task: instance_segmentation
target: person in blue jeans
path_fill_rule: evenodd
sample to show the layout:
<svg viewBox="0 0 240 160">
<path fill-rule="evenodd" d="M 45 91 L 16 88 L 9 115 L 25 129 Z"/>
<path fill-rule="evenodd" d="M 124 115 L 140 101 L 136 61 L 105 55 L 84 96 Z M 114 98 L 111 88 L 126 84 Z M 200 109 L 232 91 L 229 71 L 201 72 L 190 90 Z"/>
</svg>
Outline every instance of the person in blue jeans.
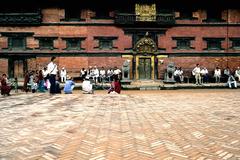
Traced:
<svg viewBox="0 0 240 160">
<path fill-rule="evenodd" d="M 67 76 L 67 79 L 65 83 L 64 89 L 64 93 L 67 94 L 72 94 L 72 92 L 74 88 L 75 84 L 70 76 Z"/>
</svg>

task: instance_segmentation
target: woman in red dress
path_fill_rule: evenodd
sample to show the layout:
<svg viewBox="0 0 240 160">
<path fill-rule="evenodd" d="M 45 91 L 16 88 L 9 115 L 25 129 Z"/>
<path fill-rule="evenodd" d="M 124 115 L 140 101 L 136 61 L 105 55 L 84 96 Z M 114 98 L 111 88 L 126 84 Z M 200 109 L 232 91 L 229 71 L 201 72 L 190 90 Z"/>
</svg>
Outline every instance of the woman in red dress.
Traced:
<svg viewBox="0 0 240 160">
<path fill-rule="evenodd" d="M 6 74 L 4 74 L 2 75 L 1 86 L 1 95 L 8 95 L 9 97 L 11 89 L 11 88 L 12 87 L 8 86 L 7 82 L 7 78 Z"/>
</svg>

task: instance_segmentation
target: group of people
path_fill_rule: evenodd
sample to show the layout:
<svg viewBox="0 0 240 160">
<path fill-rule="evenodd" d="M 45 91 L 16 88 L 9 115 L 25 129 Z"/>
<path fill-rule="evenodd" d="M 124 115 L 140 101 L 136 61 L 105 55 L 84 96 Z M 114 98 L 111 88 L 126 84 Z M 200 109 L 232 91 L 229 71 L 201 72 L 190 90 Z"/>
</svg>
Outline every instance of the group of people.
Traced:
<svg viewBox="0 0 240 160">
<path fill-rule="evenodd" d="M 24 83 L 24 87 L 23 87 L 26 92 L 30 89 L 34 94 L 36 91 L 40 92 L 44 92 L 48 90 L 49 90 L 50 94 L 54 94 L 61 93 L 60 82 L 65 83 L 63 91 L 64 93 L 69 94 L 73 91 L 75 84 L 72 77 L 68 76 L 66 70 L 63 66 L 59 73 L 57 64 L 55 62 L 56 57 L 52 57 L 50 62 L 43 70 L 37 71 L 33 71 L 29 73 L 26 73 Z M 109 81 L 112 82 L 119 82 L 120 85 L 120 76 L 121 70 L 119 70 L 116 66 L 114 70 L 110 69 L 106 72 L 103 66 L 99 71 L 96 66 L 93 68 L 90 66 L 88 70 L 82 69 L 81 72 L 81 76 L 84 80 L 82 86 L 84 94 L 85 93 L 93 93 L 95 83 L 100 82 L 105 78 L 109 77 Z M 115 84 L 117 83 L 112 83 L 111 88 L 109 93 L 114 91 L 118 93 L 120 93 L 119 85 Z M 118 89 L 113 89 L 116 88 Z"/>
<path fill-rule="evenodd" d="M 196 66 L 192 71 L 192 75 L 195 77 L 196 85 L 201 85 L 203 83 L 207 83 L 209 78 L 209 73 L 206 67 L 200 67 L 199 63 L 198 65 L 197 63 Z"/>
<path fill-rule="evenodd" d="M 50 93 L 61 93 L 60 88 L 60 77 L 56 77 L 58 72 L 57 67 L 57 66 L 54 62 L 55 57 L 53 57 L 47 67 L 44 67 L 43 70 L 32 71 L 30 72 L 26 72 L 24 78 L 23 90 L 26 92 L 31 91 L 32 93 L 39 92 L 45 92 L 50 89 Z"/>
<path fill-rule="evenodd" d="M 174 80 L 177 82 L 182 83 L 184 80 L 183 71 L 181 67 L 175 67 L 175 71 L 173 72 Z"/>
<path fill-rule="evenodd" d="M 231 88 L 237 88 L 237 83 L 236 78 L 240 83 L 240 67 L 237 67 L 237 68 L 234 73 L 235 74 L 231 74 L 230 68 L 228 67 L 224 69 L 223 73 L 222 75 L 221 69 L 217 66 L 214 71 L 213 76 L 215 80 L 215 83 L 220 83 L 222 77 L 226 83 L 227 81 L 228 86 Z M 207 68 L 205 67 L 200 67 L 199 63 L 198 65 L 197 63 L 196 66 L 192 71 L 192 75 L 195 77 L 195 81 L 196 85 L 200 85 L 204 83 L 208 83 L 209 81 L 209 72 Z M 183 71 L 181 67 L 175 67 L 175 71 L 173 73 L 175 82 L 182 83 L 184 80 L 184 76 Z"/>
<path fill-rule="evenodd" d="M 215 82 L 218 83 L 220 83 L 222 77 L 224 78 L 227 83 L 230 89 L 231 88 L 237 88 L 237 83 L 235 78 L 237 78 L 240 83 L 240 68 L 238 67 L 235 71 L 234 77 L 233 75 L 232 75 L 229 67 L 225 68 L 222 75 L 221 69 L 217 66 L 214 71 L 213 76 L 215 78 Z M 192 71 L 192 74 L 195 78 L 196 85 L 201 85 L 203 83 L 207 83 L 209 79 L 209 73 L 206 67 L 200 67 L 199 63 L 198 65 L 197 63 L 196 66 Z"/>
<path fill-rule="evenodd" d="M 82 89 L 83 93 L 88 94 L 93 94 L 94 92 L 94 87 L 95 83 L 93 78 L 88 76 L 86 76 L 82 84 Z M 111 82 L 107 92 L 110 94 L 111 93 L 116 93 L 120 94 L 121 90 L 121 85 L 120 80 L 116 74 L 114 75 L 113 76 L 113 81 Z"/>
<path fill-rule="evenodd" d="M 62 68 L 59 73 L 57 64 L 55 62 L 56 58 L 52 56 L 50 63 L 45 67 L 41 70 L 34 71 L 28 72 L 25 73 L 23 89 L 26 92 L 31 91 L 32 93 L 39 92 L 45 92 L 49 90 L 49 91 L 51 95 L 59 93 L 61 93 L 60 82 L 65 83 L 64 87 L 63 92 L 67 94 L 71 94 L 74 88 L 75 84 L 72 77 L 68 76 L 65 68 Z M 82 83 L 83 92 L 86 93 L 93 93 L 94 91 L 94 84 L 96 84 L 96 82 L 100 82 L 105 78 L 109 77 L 109 81 L 112 82 L 110 87 L 108 93 L 114 93 L 112 92 L 120 93 L 121 91 L 120 76 L 121 70 L 117 69 L 117 67 L 113 70 L 114 69 L 110 69 L 106 72 L 103 67 L 99 71 L 97 67 L 91 68 L 90 66 L 88 71 L 83 68 L 81 71 L 82 78 L 84 78 L 83 85 Z M 8 82 L 7 75 L 3 73 L 1 80 L 1 94 L 4 95 L 10 95 L 11 87 L 11 86 Z"/>
<path fill-rule="evenodd" d="M 82 68 L 80 72 L 80 77 L 84 80 L 86 76 L 91 77 L 92 77 L 95 83 L 100 83 L 104 80 L 106 80 L 110 82 L 114 81 L 113 80 L 114 75 L 118 75 L 118 79 L 121 79 L 121 71 L 120 69 L 116 67 L 107 69 L 107 70 L 103 67 L 102 66 L 99 70 L 96 65 L 95 67 L 89 66 L 89 68 L 88 69 Z"/>
<path fill-rule="evenodd" d="M 27 92 L 30 90 L 34 93 L 37 91 L 40 92 L 45 92 L 49 90 L 50 94 L 61 93 L 60 82 L 65 83 L 63 91 L 67 94 L 69 94 L 73 91 L 75 84 L 72 78 L 68 76 L 65 68 L 63 67 L 59 73 L 58 67 L 55 61 L 56 57 L 52 57 L 50 62 L 43 70 L 27 72 L 25 75 L 24 80 L 23 90 Z M 83 93 L 94 93 L 94 85 L 98 82 L 102 82 L 104 79 L 110 82 L 111 86 L 108 91 L 108 93 L 121 93 L 121 85 L 120 81 L 121 77 L 121 70 L 116 67 L 115 68 L 111 68 L 107 70 L 102 66 L 100 70 L 96 66 L 92 69 L 91 65 L 88 69 L 82 68 L 80 72 L 82 80 L 84 80 L 82 84 Z M 240 83 L 240 67 L 238 67 L 232 75 L 229 67 L 225 68 L 222 75 L 220 67 L 216 67 L 213 74 L 216 83 L 219 83 L 222 77 L 225 79 L 230 89 L 231 88 L 237 88 L 237 83 L 236 78 Z M 198 64 L 196 64 L 196 67 L 192 70 L 192 74 L 195 78 L 196 85 L 200 85 L 203 83 L 207 83 L 209 79 L 209 73 L 206 67 L 202 67 Z M 3 74 L 1 79 L 1 95 L 10 95 L 11 85 L 8 79 L 6 74 Z M 181 83 L 184 81 L 183 71 L 181 67 L 176 67 L 174 73 L 173 73 L 175 81 Z"/>
</svg>

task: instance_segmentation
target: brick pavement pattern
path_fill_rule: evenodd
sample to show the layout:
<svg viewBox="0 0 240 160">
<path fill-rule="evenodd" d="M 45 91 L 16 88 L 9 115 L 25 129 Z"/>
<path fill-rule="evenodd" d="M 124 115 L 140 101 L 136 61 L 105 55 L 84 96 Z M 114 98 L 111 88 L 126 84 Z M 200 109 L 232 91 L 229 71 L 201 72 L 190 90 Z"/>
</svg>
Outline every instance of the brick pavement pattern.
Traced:
<svg viewBox="0 0 240 160">
<path fill-rule="evenodd" d="M 149 159 L 168 160 L 176 159 L 177 160 L 187 159 L 200 160 L 215 160 L 219 159 L 228 160 L 236 160 L 240 159 L 240 90 L 187 90 L 185 91 L 158 91 L 151 93 L 142 92 L 138 93 L 115 95 L 100 94 L 88 95 L 84 94 L 62 95 L 51 96 L 47 94 L 23 94 L 7 97 L 0 97 L 0 160 L 19 160 L 23 159 L 30 160 L 50 160 L 54 159 L 65 160 L 75 159 L 98 160 L 110 159 L 115 160 L 121 159 L 132 160 L 145 160 Z"/>
</svg>

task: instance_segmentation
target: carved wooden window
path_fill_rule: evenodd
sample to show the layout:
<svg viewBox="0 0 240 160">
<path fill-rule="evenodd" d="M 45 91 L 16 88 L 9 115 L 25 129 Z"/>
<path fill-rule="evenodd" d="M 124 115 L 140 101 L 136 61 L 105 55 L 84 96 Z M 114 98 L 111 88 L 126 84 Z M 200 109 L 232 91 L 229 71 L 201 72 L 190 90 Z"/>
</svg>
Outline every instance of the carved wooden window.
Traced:
<svg viewBox="0 0 240 160">
<path fill-rule="evenodd" d="M 175 19 L 180 19 L 193 20 L 198 18 L 193 17 L 193 11 L 189 9 L 184 9 L 186 10 L 181 10 L 179 11 L 180 15 L 178 18 Z"/>
<path fill-rule="evenodd" d="M 191 41 L 195 39 L 194 37 L 174 37 L 171 39 L 176 40 L 176 47 L 173 47 L 173 49 L 194 49 L 194 47 L 191 47 Z"/>
<path fill-rule="evenodd" d="M 65 9 L 65 20 L 68 21 L 80 21 L 81 19 L 81 10 L 72 8 L 70 9 L 66 8 L 68 9 Z"/>
<path fill-rule="evenodd" d="M 27 49 L 26 37 L 32 36 L 34 34 L 31 32 L 1 32 L 1 34 L 3 37 L 7 37 L 8 41 L 8 47 L 4 49 L 15 50 L 23 50 Z"/>
<path fill-rule="evenodd" d="M 11 49 L 26 49 L 26 38 L 24 37 L 8 37 L 8 48 Z"/>
<path fill-rule="evenodd" d="M 32 25 L 41 24 L 42 20 L 42 15 L 40 9 L 38 9 L 33 6 L 29 7 L 14 4 L 17 6 L 12 5 L 8 7 L 5 4 L 5 7 L 1 7 L 0 12 L 0 24 L 9 25 L 14 25 L 25 24 Z"/>
<path fill-rule="evenodd" d="M 110 15 L 110 11 L 107 9 L 100 9 L 102 10 L 97 9 L 96 11 L 95 9 L 95 15 L 94 19 L 110 19 L 111 18 Z"/>
<path fill-rule="evenodd" d="M 214 9 L 211 9 L 207 10 L 207 19 L 203 21 L 210 22 L 222 22 L 226 21 L 222 19 L 222 10 Z"/>
<path fill-rule="evenodd" d="M 57 39 L 55 38 L 49 38 L 51 37 L 44 38 L 46 37 L 42 38 L 43 37 L 39 38 L 38 37 L 39 43 L 39 48 L 42 49 L 52 49 L 50 50 L 55 49 L 54 46 L 54 39 Z"/>
<path fill-rule="evenodd" d="M 83 50 L 85 49 L 81 47 L 81 45 L 82 41 L 86 38 L 64 38 L 66 41 L 66 50 Z"/>
<path fill-rule="evenodd" d="M 234 49 L 240 50 L 240 38 L 230 38 L 230 39 L 232 43 L 232 44 L 231 48 Z"/>
<path fill-rule="evenodd" d="M 206 50 L 223 50 L 222 45 L 221 47 L 221 42 L 226 38 L 203 38 L 203 40 L 205 40 L 207 44 L 207 48 L 204 49 Z"/>
<path fill-rule="evenodd" d="M 98 41 L 98 46 L 94 48 L 100 49 L 111 50 L 116 48 L 115 46 L 114 48 L 113 41 L 117 39 L 117 37 L 94 37 L 96 41 L 97 39 Z"/>
<path fill-rule="evenodd" d="M 112 49 L 113 47 L 113 41 L 111 40 L 99 40 L 99 48 L 102 49 Z"/>
</svg>

